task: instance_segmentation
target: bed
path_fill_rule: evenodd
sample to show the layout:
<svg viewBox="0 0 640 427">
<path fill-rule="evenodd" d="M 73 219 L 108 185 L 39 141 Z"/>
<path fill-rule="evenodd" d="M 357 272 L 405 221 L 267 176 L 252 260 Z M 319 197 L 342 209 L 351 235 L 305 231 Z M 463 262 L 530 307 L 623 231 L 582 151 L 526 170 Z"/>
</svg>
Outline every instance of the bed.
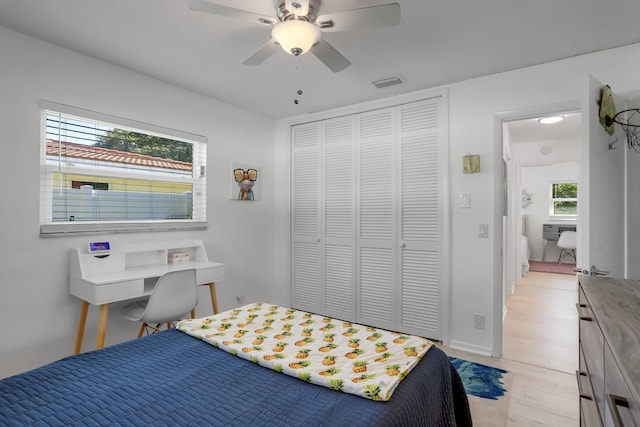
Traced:
<svg viewBox="0 0 640 427">
<path fill-rule="evenodd" d="M 79 425 L 96 426 L 111 425 L 250 426 L 471 426 L 471 420 L 467 398 L 460 378 L 446 355 L 434 345 L 423 354 L 394 390 L 388 401 L 381 402 L 314 384 L 260 365 L 256 359 L 247 360 L 201 339 L 185 333 L 177 328 L 102 349 L 68 357 L 44 366 L 0 381 L 0 425 L 14 426 L 37 425 Z"/>
</svg>

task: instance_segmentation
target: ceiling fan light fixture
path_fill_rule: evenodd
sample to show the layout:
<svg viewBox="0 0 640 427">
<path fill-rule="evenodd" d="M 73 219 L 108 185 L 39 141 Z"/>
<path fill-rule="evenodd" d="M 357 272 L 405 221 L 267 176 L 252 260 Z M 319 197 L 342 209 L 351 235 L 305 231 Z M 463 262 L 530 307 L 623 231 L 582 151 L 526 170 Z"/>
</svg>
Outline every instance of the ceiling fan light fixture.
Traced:
<svg viewBox="0 0 640 427">
<path fill-rule="evenodd" d="M 552 124 L 557 123 L 563 120 L 564 120 L 564 116 L 550 116 L 546 117 L 543 117 L 538 119 L 539 123 L 544 124 Z"/>
<path fill-rule="evenodd" d="M 309 51 L 313 45 L 319 41 L 321 36 L 320 30 L 312 23 L 302 20 L 290 20 L 276 24 L 272 30 L 272 36 L 281 46 L 287 53 L 298 56 Z"/>
</svg>

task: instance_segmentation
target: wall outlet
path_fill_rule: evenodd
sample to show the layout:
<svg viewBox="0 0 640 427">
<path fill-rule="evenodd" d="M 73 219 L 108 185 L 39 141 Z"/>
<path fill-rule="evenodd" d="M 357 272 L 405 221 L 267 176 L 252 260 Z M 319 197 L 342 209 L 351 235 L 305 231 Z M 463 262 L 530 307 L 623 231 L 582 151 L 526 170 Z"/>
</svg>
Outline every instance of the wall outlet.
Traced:
<svg viewBox="0 0 640 427">
<path fill-rule="evenodd" d="M 474 314 L 474 328 L 477 329 L 484 329 L 485 327 L 485 322 L 486 316 L 483 314 Z"/>
</svg>

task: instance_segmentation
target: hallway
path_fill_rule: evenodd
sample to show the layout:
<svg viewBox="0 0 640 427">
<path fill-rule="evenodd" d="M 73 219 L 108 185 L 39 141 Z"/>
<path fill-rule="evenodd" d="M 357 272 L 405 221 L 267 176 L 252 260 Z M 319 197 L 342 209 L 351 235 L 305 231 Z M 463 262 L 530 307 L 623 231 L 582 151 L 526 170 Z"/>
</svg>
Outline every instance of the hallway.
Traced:
<svg viewBox="0 0 640 427">
<path fill-rule="evenodd" d="M 577 299 L 577 276 L 531 272 L 517 283 L 515 293 L 507 300 L 507 313 L 503 323 L 503 358 L 573 374 L 578 368 L 578 319 L 576 307 Z"/>
<path fill-rule="evenodd" d="M 506 419 L 472 408 L 474 427 L 533 427 L 538 426 L 579 427 L 579 399 L 575 372 L 578 368 L 578 323 L 576 306 L 577 298 L 577 276 L 531 272 L 519 281 L 513 296 L 507 301 L 507 312 L 503 324 L 503 354 L 501 358 L 486 357 L 450 349 L 445 350 L 451 355 L 508 370 L 514 375 L 509 392 Z"/>
</svg>

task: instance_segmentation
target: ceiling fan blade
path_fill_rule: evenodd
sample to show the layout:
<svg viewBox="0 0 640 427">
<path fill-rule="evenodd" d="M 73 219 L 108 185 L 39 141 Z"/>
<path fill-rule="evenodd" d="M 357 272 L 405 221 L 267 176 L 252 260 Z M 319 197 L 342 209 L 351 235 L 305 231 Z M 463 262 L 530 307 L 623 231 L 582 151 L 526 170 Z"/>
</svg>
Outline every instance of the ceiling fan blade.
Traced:
<svg viewBox="0 0 640 427">
<path fill-rule="evenodd" d="M 252 22 L 256 22 L 264 24 L 273 25 L 278 21 L 275 18 L 261 15 L 248 11 L 218 4 L 205 0 L 189 0 L 189 8 L 195 11 L 205 12 L 213 14 L 237 19 Z"/>
<path fill-rule="evenodd" d="M 270 56 L 276 52 L 277 50 L 281 49 L 280 45 L 273 39 L 272 39 L 263 45 L 255 52 L 247 58 L 242 62 L 245 65 L 259 65 Z"/>
<path fill-rule="evenodd" d="M 350 66 L 351 63 L 331 45 L 323 39 L 319 39 L 321 40 L 309 50 L 332 71 L 337 72 L 341 71 Z"/>
<path fill-rule="evenodd" d="M 401 15 L 400 6 L 397 2 L 388 4 L 320 15 L 315 22 L 323 31 L 330 32 L 334 32 L 384 26 L 391 26 L 399 24 Z"/>
</svg>

